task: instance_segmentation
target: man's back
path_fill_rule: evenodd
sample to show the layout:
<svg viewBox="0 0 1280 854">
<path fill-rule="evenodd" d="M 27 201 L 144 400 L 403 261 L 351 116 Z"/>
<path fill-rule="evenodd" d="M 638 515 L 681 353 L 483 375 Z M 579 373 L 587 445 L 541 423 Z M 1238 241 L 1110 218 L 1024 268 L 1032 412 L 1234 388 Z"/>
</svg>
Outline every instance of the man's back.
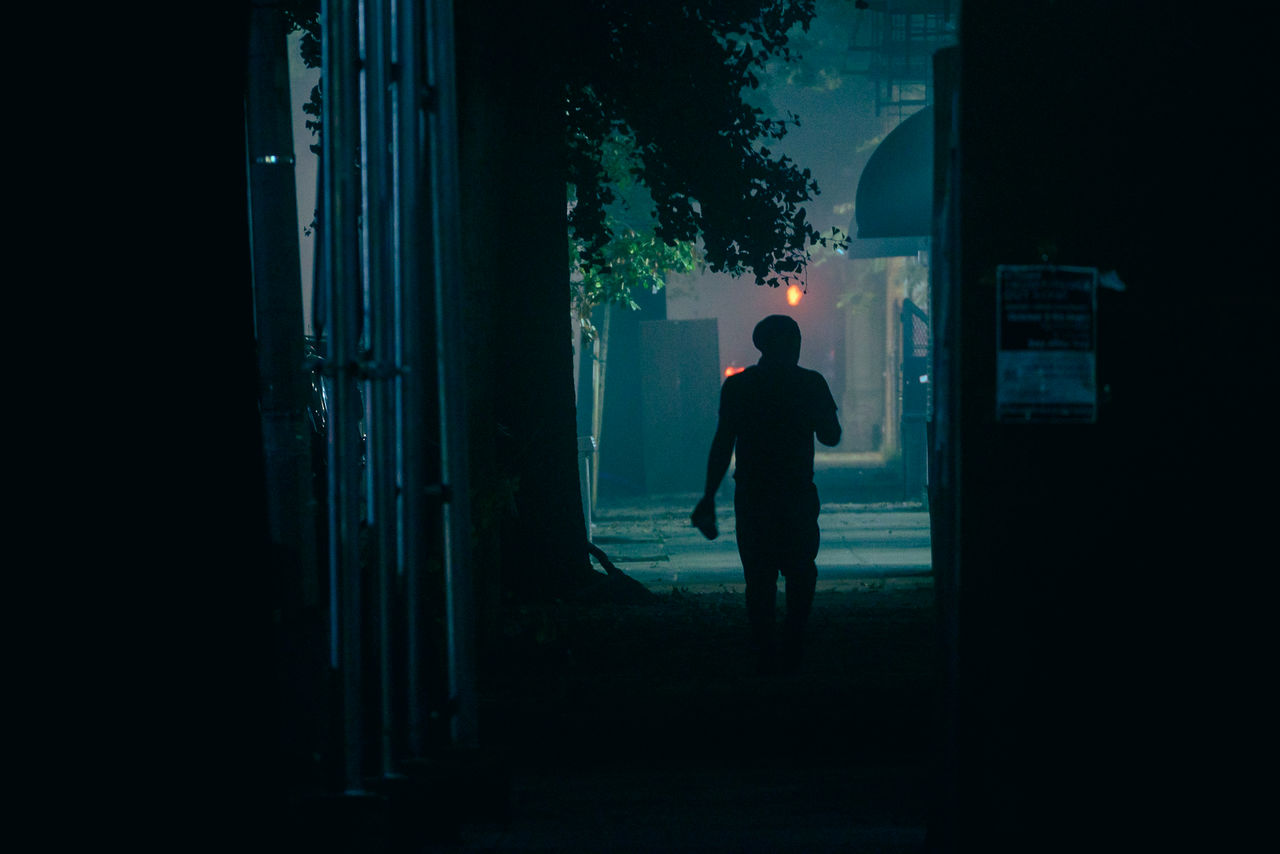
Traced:
<svg viewBox="0 0 1280 854">
<path fill-rule="evenodd" d="M 728 378 L 722 388 L 720 412 L 721 424 L 735 435 L 737 465 L 734 476 L 738 482 L 756 485 L 797 485 L 811 482 L 813 475 L 814 435 L 827 444 L 834 444 L 840 433 L 834 401 L 823 375 L 794 364 L 760 364 Z"/>
</svg>

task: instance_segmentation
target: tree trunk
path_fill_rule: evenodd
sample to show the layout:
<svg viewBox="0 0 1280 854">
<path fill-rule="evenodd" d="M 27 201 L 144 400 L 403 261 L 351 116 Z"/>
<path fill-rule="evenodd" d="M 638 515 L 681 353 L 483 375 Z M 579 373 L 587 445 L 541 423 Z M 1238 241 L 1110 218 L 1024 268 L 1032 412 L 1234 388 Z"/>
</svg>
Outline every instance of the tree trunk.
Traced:
<svg viewBox="0 0 1280 854">
<path fill-rule="evenodd" d="M 561 50 L 554 37 L 562 31 L 552 10 L 521 7 L 496 18 L 487 7 L 461 3 L 457 8 L 459 106 L 464 246 L 466 264 L 473 484 L 478 539 L 475 557 L 481 574 L 500 566 L 503 587 L 523 595 L 555 595 L 600 577 L 589 565 L 578 475 L 568 267 L 563 88 L 556 69 Z M 514 489 L 514 501 L 504 506 L 503 495 Z M 496 546 L 486 534 L 499 533 Z"/>
</svg>

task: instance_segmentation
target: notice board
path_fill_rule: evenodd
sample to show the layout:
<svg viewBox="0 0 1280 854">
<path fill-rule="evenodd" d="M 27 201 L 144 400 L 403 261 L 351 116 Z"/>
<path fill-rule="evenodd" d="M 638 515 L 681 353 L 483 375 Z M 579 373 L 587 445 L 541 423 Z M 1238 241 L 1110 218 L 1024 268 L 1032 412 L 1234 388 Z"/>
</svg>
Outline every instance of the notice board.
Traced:
<svg viewBox="0 0 1280 854">
<path fill-rule="evenodd" d="M 1097 419 L 1096 358 L 1097 268 L 1046 265 L 1004 266 L 997 267 L 997 347 L 996 420 L 1011 423 L 1093 423 Z"/>
</svg>

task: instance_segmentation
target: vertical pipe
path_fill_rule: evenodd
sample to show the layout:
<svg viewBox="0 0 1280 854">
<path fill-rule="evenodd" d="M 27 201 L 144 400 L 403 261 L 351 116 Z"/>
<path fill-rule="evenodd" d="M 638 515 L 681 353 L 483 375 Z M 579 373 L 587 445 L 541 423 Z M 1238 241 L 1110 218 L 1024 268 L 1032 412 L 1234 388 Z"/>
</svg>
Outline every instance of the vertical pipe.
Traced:
<svg viewBox="0 0 1280 854">
<path fill-rule="evenodd" d="M 395 475 L 388 507 L 395 514 L 386 521 L 392 530 L 387 537 L 388 549 L 396 559 L 387 565 L 385 614 L 388 628 L 385 662 L 389 687 L 384 698 L 392 734 L 387 745 L 394 757 L 402 755 L 405 741 L 403 698 L 405 674 L 395 665 L 403 661 L 392 654 L 403 644 L 404 612 L 396 608 L 403 600 L 402 584 L 406 570 L 404 492 L 406 472 L 404 403 L 405 392 L 404 305 L 404 267 L 400 260 L 404 249 L 401 219 L 405 197 L 400 188 L 402 151 L 400 90 L 406 85 L 402 77 L 399 36 L 401 7 L 407 5 L 404 0 L 381 0 L 385 29 L 384 46 L 388 79 L 386 99 L 388 168 L 387 172 L 389 215 L 386 234 L 389 255 L 387 273 L 392 286 L 387 329 L 395 341 L 390 353 L 396 367 L 392 397 L 388 405 L 388 416 L 396 426 L 388 452 L 393 462 Z"/>
<path fill-rule="evenodd" d="M 398 358 L 397 310 L 392 251 L 394 220 L 389 97 L 392 84 L 388 0 L 362 0 L 361 4 L 363 61 L 362 88 L 363 115 L 362 142 L 363 226 L 368 307 L 367 318 L 371 364 L 367 365 L 368 413 L 367 479 L 369 492 L 367 514 L 374 545 L 372 617 L 376 620 L 376 651 L 378 686 L 377 742 L 380 768 L 384 776 L 394 774 L 394 746 L 391 597 L 398 554 L 397 529 L 399 476 L 396 449 L 398 431 L 396 413 Z"/>
<path fill-rule="evenodd" d="M 363 793 L 364 762 L 362 690 L 362 581 L 358 547 L 358 527 L 360 487 L 359 396 L 353 369 L 358 357 L 360 290 L 358 231 L 360 192 L 356 167 L 359 121 L 357 24 L 344 0 L 326 0 L 322 20 L 322 91 L 326 102 L 322 133 L 324 192 L 321 206 L 327 319 L 327 356 L 332 378 L 332 408 L 328 438 L 331 577 L 338 583 L 338 666 L 342 700 L 342 780 L 347 793 Z"/>
<path fill-rule="evenodd" d="M 428 280 L 422 267 L 423 258 L 430 258 L 421 213 L 423 194 L 421 116 L 425 89 L 421 49 L 422 18 L 417 0 L 398 0 L 396 27 L 399 79 L 396 94 L 396 114 L 397 267 L 401 297 L 401 357 L 405 372 L 402 379 L 401 437 L 403 462 L 402 515 L 405 638 L 405 706 L 408 758 L 421 759 L 426 755 L 428 719 L 426 676 L 429 663 L 424 647 L 427 566 L 430 556 L 429 520 L 425 491 L 427 485 L 426 450 L 431 432 L 427 423 L 434 409 L 428 405 L 433 367 L 424 328 L 429 306 L 424 293 Z"/>
<path fill-rule="evenodd" d="M 427 36 L 429 83 L 435 94 L 435 106 L 428 121 L 429 179 L 433 190 L 432 225 L 437 367 L 442 455 L 442 482 L 451 487 L 444 511 L 447 642 L 450 699 L 454 710 L 450 731 L 455 747 L 475 747 L 478 743 L 475 685 L 475 606 L 470 561 L 470 531 L 467 465 L 467 421 L 463 366 L 459 219 L 457 102 L 455 86 L 454 19 L 452 0 L 431 2 Z"/>
</svg>

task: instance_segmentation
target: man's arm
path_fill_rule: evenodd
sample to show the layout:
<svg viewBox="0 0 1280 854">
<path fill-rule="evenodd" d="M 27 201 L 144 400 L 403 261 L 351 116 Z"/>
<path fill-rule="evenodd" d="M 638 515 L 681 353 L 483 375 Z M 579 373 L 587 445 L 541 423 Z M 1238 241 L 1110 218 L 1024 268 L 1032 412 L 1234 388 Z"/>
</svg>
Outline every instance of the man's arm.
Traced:
<svg viewBox="0 0 1280 854">
<path fill-rule="evenodd" d="M 722 418 L 718 424 L 712 443 L 708 460 L 704 494 L 697 504 L 691 516 L 691 522 L 707 539 L 715 539 L 718 535 L 715 514 L 714 498 L 729 465 L 735 441 L 735 433 L 726 427 Z"/>
<path fill-rule="evenodd" d="M 826 413 L 826 418 L 822 419 L 815 429 L 815 435 L 819 442 L 827 446 L 835 446 L 840 441 L 842 430 L 836 415 L 836 410 L 832 409 Z"/>
<path fill-rule="evenodd" d="M 733 432 L 726 428 L 721 421 L 717 426 L 709 454 L 703 500 L 713 500 L 728 469 L 730 462 L 735 440 Z"/>
<path fill-rule="evenodd" d="M 842 433 L 842 429 L 837 416 L 837 410 L 834 400 L 824 378 L 821 382 L 821 403 L 815 426 L 815 435 L 818 441 L 827 446 L 835 446 L 840 440 Z"/>
</svg>

